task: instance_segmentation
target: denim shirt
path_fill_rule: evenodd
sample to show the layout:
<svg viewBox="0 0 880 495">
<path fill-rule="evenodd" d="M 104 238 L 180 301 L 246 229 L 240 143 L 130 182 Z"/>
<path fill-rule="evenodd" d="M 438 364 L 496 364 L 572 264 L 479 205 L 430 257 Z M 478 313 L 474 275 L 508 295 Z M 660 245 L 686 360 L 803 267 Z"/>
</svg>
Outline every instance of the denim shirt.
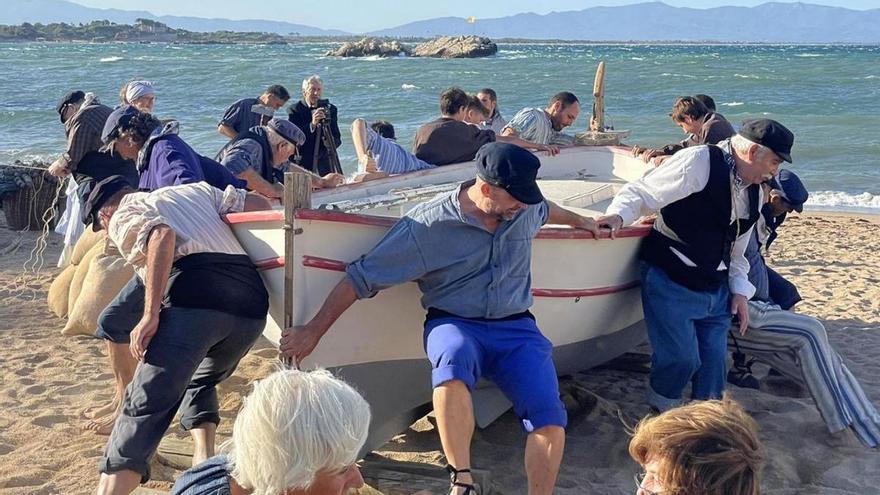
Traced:
<svg viewBox="0 0 880 495">
<path fill-rule="evenodd" d="M 467 318 L 499 319 L 527 311 L 532 303 L 530 269 L 532 240 L 548 219 L 549 208 L 546 202 L 524 208 L 510 221 L 501 221 L 494 233 L 487 231 L 480 221 L 462 214 L 458 193 L 475 182 L 469 180 L 459 188 L 415 207 L 395 224 L 372 250 L 347 266 L 347 275 L 360 299 L 371 297 L 381 290 L 408 281 L 416 281 L 423 294 L 421 302 L 424 309 L 433 308 Z"/>
<path fill-rule="evenodd" d="M 229 458 L 224 455 L 217 455 L 183 473 L 171 489 L 170 495 L 230 495 L 231 491 L 229 479 Z"/>
</svg>

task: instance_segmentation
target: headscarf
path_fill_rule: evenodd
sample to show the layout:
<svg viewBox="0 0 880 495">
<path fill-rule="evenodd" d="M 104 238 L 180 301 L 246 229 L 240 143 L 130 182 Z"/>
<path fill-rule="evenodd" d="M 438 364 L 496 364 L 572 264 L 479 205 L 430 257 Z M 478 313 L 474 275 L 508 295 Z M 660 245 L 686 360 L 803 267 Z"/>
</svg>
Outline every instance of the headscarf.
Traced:
<svg viewBox="0 0 880 495">
<path fill-rule="evenodd" d="M 135 80 L 128 83 L 125 95 L 126 100 L 130 103 L 142 97 L 155 93 L 152 82 L 141 80 Z"/>
</svg>

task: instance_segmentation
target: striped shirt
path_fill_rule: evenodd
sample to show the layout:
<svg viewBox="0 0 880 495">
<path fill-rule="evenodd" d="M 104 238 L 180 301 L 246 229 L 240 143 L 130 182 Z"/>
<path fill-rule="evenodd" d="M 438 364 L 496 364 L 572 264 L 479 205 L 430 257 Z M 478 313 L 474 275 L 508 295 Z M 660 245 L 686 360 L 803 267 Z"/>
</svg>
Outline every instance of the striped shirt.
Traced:
<svg viewBox="0 0 880 495">
<path fill-rule="evenodd" d="M 552 125 L 549 115 L 542 109 L 536 108 L 524 108 L 515 115 L 506 125 L 505 129 L 509 128 L 517 132 L 517 137 L 523 140 L 546 145 L 572 145 L 575 141 L 574 137 L 555 130 Z"/>
<path fill-rule="evenodd" d="M 146 263 L 147 242 L 152 229 L 159 225 L 167 225 L 176 233 L 174 259 L 197 253 L 246 254 L 227 225 L 222 221 L 221 214 L 243 211 L 246 191 L 229 186 L 222 191 L 204 182 L 197 183 L 166 187 L 155 191 L 132 193 L 124 197 L 109 223 L 108 236 L 128 262 L 134 266 L 139 275 L 143 276 Z"/>
<path fill-rule="evenodd" d="M 71 171 L 75 171 L 82 158 L 89 152 L 99 150 L 103 145 L 101 135 L 106 121 L 112 111 L 109 107 L 99 103 L 97 98 L 92 95 L 91 99 L 87 96 L 85 101 L 78 111 L 64 124 L 67 141 L 67 147 L 61 157 L 61 161 L 65 167 Z"/>
</svg>

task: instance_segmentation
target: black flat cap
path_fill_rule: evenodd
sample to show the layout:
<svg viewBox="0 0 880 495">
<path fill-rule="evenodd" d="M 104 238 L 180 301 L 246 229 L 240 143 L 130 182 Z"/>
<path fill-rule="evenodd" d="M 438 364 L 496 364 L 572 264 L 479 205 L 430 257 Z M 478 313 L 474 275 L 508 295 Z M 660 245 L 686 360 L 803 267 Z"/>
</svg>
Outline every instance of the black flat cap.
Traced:
<svg viewBox="0 0 880 495">
<path fill-rule="evenodd" d="M 743 121 L 740 129 L 739 134 L 744 137 L 755 143 L 765 146 L 773 151 L 781 159 L 787 162 L 792 163 L 791 153 L 790 155 L 794 139 L 793 133 L 777 121 L 769 119 L 754 119 Z"/>
<path fill-rule="evenodd" d="M 520 202 L 531 205 L 541 203 L 544 198 L 536 182 L 537 172 L 540 166 L 540 161 L 534 154 L 523 148 L 507 143 L 494 142 L 483 145 L 476 154 L 477 175 L 488 183 L 502 188 Z"/>
<path fill-rule="evenodd" d="M 62 123 L 66 123 L 63 117 L 64 110 L 66 106 L 70 104 L 74 104 L 83 101 L 85 98 L 85 93 L 80 90 L 71 91 L 64 95 L 57 105 L 56 110 Z"/>
</svg>

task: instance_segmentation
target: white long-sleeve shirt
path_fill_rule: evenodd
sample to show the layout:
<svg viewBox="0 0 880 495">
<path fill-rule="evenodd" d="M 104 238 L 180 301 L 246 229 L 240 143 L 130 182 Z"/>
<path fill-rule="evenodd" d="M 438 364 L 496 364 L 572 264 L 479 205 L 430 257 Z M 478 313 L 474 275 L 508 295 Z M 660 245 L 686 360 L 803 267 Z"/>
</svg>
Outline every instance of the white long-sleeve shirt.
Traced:
<svg viewBox="0 0 880 495">
<path fill-rule="evenodd" d="M 206 252 L 233 254 L 246 254 L 220 215 L 228 213 L 243 211 L 246 191 L 228 186 L 223 192 L 204 182 L 167 187 L 151 192 L 132 193 L 123 197 L 108 226 L 108 236 L 128 262 L 133 265 L 142 277 L 146 262 L 147 243 L 151 230 L 158 225 L 168 225 L 176 234 L 174 260 L 190 254 Z"/>
<path fill-rule="evenodd" d="M 710 172 L 710 156 L 708 146 L 697 146 L 683 149 L 669 158 L 660 166 L 652 170 L 639 180 L 628 183 L 619 191 L 606 211 L 607 215 L 619 215 L 623 220 L 623 225 L 629 225 L 643 215 L 656 212 L 665 206 L 704 189 L 708 183 Z M 731 292 L 751 298 L 756 290 L 748 280 L 749 264 L 744 255 L 753 227 L 737 236 L 732 247 L 729 274 L 729 287 Z M 734 192 L 731 213 L 731 223 L 738 218 L 749 219 L 749 196 L 747 187 L 732 186 Z M 678 251 L 669 247 L 685 264 L 696 266 L 693 262 Z M 759 208 L 763 201 L 763 191 L 759 191 Z M 735 175 L 731 170 L 731 185 Z M 719 270 L 726 269 L 722 261 Z"/>
</svg>

